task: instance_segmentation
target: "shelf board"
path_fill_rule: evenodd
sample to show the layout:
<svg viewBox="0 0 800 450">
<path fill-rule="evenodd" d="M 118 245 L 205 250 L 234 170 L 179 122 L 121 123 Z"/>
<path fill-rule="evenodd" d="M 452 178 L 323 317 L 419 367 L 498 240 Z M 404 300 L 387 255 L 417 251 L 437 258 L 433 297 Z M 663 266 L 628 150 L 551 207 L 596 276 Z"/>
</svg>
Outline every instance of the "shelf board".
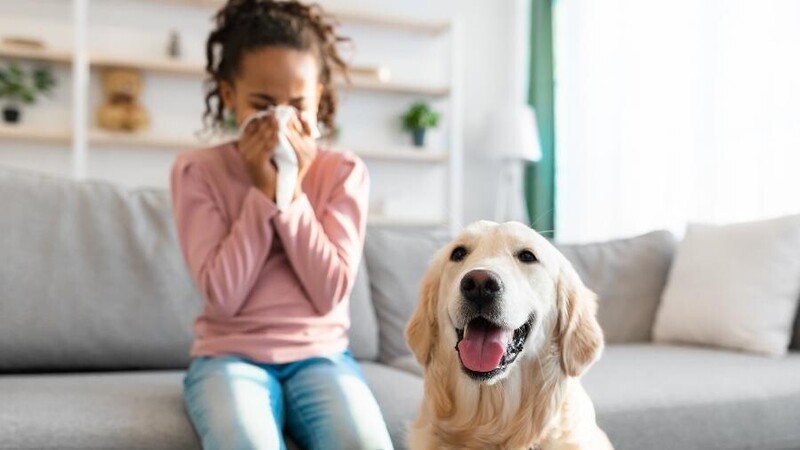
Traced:
<svg viewBox="0 0 800 450">
<path fill-rule="evenodd" d="M 198 139 L 156 135 L 145 133 L 123 133 L 92 129 L 89 133 L 89 143 L 93 145 L 117 147 L 133 147 L 144 150 L 151 149 L 187 149 L 213 145 L 217 142 L 203 142 Z M 72 140 L 72 131 L 65 129 L 53 129 L 39 128 L 22 125 L 18 126 L 0 125 L 0 140 L 15 140 L 42 143 L 69 145 Z"/>
<path fill-rule="evenodd" d="M 432 151 L 424 149 L 418 149 L 411 147 L 398 147 L 398 148 L 386 150 L 360 149 L 352 149 L 353 152 L 363 159 L 367 160 L 388 161 L 416 162 L 421 163 L 440 163 L 448 161 L 448 153 L 441 151 Z"/>
<path fill-rule="evenodd" d="M 367 220 L 369 225 L 378 226 L 418 227 L 446 227 L 447 223 L 442 220 L 419 218 L 401 218 L 389 217 L 381 215 L 370 215 Z"/>
<path fill-rule="evenodd" d="M 386 15 L 377 15 L 360 11 L 330 8 L 325 8 L 328 12 L 337 18 L 343 23 L 359 24 L 387 28 L 392 28 L 404 31 L 419 32 L 431 34 L 437 34 L 445 32 L 450 29 L 450 23 L 446 21 L 427 20 L 397 15 L 392 16 Z"/>
<path fill-rule="evenodd" d="M 94 55 L 90 60 L 91 66 L 100 68 L 115 67 L 121 67 L 139 70 L 166 74 L 202 77 L 207 75 L 202 64 L 164 58 L 125 58 L 110 56 Z M 343 78 L 336 78 L 336 86 L 344 90 L 354 90 L 419 95 L 431 97 L 447 97 L 450 93 L 448 86 L 429 86 L 418 84 L 387 81 L 360 76 L 352 76 L 349 85 Z"/>
<path fill-rule="evenodd" d="M 183 150 L 216 145 L 222 141 L 213 141 L 205 142 L 197 138 L 187 137 L 158 135 L 145 132 L 141 133 L 131 133 L 113 132 L 96 129 L 90 131 L 89 138 L 90 144 L 98 146 L 117 147 L 132 147 L 136 149 L 146 150 L 150 149 L 171 150 Z"/>
<path fill-rule="evenodd" d="M 228 139 L 218 139 L 206 142 L 196 138 L 187 137 L 161 136 L 144 133 L 138 134 L 130 134 L 110 132 L 99 130 L 91 130 L 90 135 L 90 143 L 96 145 L 131 147 L 137 147 L 143 149 L 189 149 L 216 145 Z M 399 147 L 394 149 L 384 150 L 367 150 L 353 149 L 352 151 L 364 160 L 402 161 L 424 163 L 439 163 L 447 161 L 448 155 L 444 152 L 435 152 L 424 150 L 417 150 L 410 147 Z"/>
<path fill-rule="evenodd" d="M 94 68 L 102 68 L 119 67 L 164 74 L 197 77 L 205 76 L 205 70 L 201 63 L 183 61 L 164 58 L 149 58 L 145 57 L 135 58 L 95 54 L 90 57 L 90 66 Z M 349 85 L 342 79 L 337 79 L 336 86 L 346 91 L 365 91 L 417 95 L 432 97 L 447 97 L 450 93 L 448 86 L 429 86 L 418 84 L 389 81 L 382 81 L 372 78 L 353 76 Z M 70 52 L 65 50 L 33 49 L 4 45 L 0 45 L 0 57 L 52 62 L 62 64 L 71 64 L 72 56 Z"/>
<path fill-rule="evenodd" d="M 0 58 L 4 57 L 25 60 L 52 62 L 64 64 L 69 64 L 72 59 L 72 53 L 68 50 L 62 50 L 46 48 L 40 49 L 9 45 L 0 43 Z"/>
<path fill-rule="evenodd" d="M 450 28 L 450 22 L 443 20 L 429 20 L 400 15 L 377 15 L 372 13 L 350 9 L 341 9 L 322 6 L 326 11 L 343 23 L 359 24 L 387 28 L 392 28 L 404 31 L 417 32 L 432 34 L 437 34 L 445 32 Z M 167 3 L 190 6 L 219 8 L 225 4 L 225 0 L 145 0 L 152 3 Z"/>
<path fill-rule="evenodd" d="M 351 83 L 347 84 L 344 80 L 340 79 L 336 80 L 336 86 L 344 91 L 355 90 L 401 94 L 419 95 L 429 97 L 447 97 L 450 93 L 450 89 L 446 86 L 429 86 L 418 84 L 389 81 L 383 82 L 378 80 L 358 78 L 351 78 Z"/>
<path fill-rule="evenodd" d="M 147 0 L 148 2 L 153 3 L 166 3 L 182 5 L 200 7 L 220 7 L 225 4 L 225 0 Z"/>
<path fill-rule="evenodd" d="M 72 135 L 69 130 L 49 129 L 40 129 L 22 125 L 6 125 L 0 125 L 0 139 L 7 140 L 27 141 L 36 142 L 63 144 L 71 142 Z"/>
<path fill-rule="evenodd" d="M 136 59 L 106 55 L 95 55 L 90 58 L 90 66 L 98 68 L 107 68 L 116 67 L 168 74 L 178 75 L 195 76 L 200 77 L 206 74 L 202 64 L 176 60 L 172 60 L 165 58 L 148 58 L 144 57 Z"/>
<path fill-rule="evenodd" d="M 201 76 L 206 72 L 200 63 L 194 63 L 178 60 L 172 60 L 165 58 L 133 58 L 108 55 L 91 55 L 89 59 L 90 66 L 99 68 L 112 67 L 119 67 L 171 74 Z M 39 49 L 19 47 L 0 44 L 0 57 L 37 61 L 51 62 L 61 64 L 72 65 L 72 54 L 70 50 Z"/>
<path fill-rule="evenodd" d="M 226 139 L 217 139 L 207 142 L 191 137 L 169 136 L 146 133 L 131 133 L 111 132 L 93 128 L 89 133 L 89 142 L 92 146 L 133 148 L 139 150 L 182 150 L 217 145 Z M 363 159 L 368 160 L 391 161 L 419 163 L 441 163 L 448 160 L 448 153 L 441 151 L 420 150 L 409 147 L 398 147 L 393 149 L 381 150 L 354 149 L 353 152 Z M 72 132 L 68 130 L 37 128 L 23 125 L 19 126 L 0 125 L 0 139 L 59 144 L 70 144 L 72 139 Z"/>
</svg>

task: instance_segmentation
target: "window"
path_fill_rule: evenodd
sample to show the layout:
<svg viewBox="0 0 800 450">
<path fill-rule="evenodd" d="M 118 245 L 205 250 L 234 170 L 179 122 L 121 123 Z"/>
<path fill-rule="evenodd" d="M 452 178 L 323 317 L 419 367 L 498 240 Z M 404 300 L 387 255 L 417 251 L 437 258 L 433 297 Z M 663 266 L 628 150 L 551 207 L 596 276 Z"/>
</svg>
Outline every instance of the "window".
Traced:
<svg viewBox="0 0 800 450">
<path fill-rule="evenodd" d="M 800 2 L 791 0 L 678 0 L 610 0 L 604 1 L 560 0 L 555 3 L 554 21 L 556 73 L 556 226 L 560 240 L 583 241 L 627 236 L 665 227 L 681 235 L 687 221 L 726 223 L 800 212 Z"/>
</svg>

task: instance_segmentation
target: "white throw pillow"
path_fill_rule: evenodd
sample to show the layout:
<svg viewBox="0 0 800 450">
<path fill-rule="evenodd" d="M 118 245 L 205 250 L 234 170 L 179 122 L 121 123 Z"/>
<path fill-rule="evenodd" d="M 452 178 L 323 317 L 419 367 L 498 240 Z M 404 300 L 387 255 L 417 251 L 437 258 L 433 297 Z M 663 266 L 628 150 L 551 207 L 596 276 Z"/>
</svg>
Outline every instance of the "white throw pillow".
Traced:
<svg viewBox="0 0 800 450">
<path fill-rule="evenodd" d="M 683 240 L 679 245 L 661 301 L 654 326 L 653 337 L 656 342 L 678 342 L 708 345 L 755 352 L 777 356 L 785 354 L 792 335 L 792 329 L 800 297 L 800 216 L 790 216 L 764 221 L 718 226 L 690 224 Z"/>
</svg>

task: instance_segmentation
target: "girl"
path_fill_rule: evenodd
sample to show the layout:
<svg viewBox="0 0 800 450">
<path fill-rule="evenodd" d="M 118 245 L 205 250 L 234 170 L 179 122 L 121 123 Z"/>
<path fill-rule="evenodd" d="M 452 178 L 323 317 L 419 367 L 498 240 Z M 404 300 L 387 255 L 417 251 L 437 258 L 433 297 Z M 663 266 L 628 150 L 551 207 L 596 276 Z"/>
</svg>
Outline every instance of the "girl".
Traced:
<svg viewBox="0 0 800 450">
<path fill-rule="evenodd" d="M 305 449 L 388 449 L 393 448 L 381 412 L 358 366 L 347 349 L 348 299 L 363 247 L 369 181 L 364 163 L 351 154 L 319 150 L 310 135 L 317 119 L 326 130 L 333 130 L 336 98 L 332 83 L 333 69 L 346 69 L 336 47 L 340 39 L 320 8 L 291 1 L 230 0 L 216 16 L 216 27 L 207 42 L 207 71 L 210 76 L 205 118 L 216 128 L 222 127 L 228 112 L 241 124 L 253 113 L 283 104 L 297 109 L 286 135 L 298 159 L 296 188 L 288 206 L 279 210 L 275 202 L 277 167 L 271 162 L 279 131 L 274 114 L 249 123 L 237 142 L 180 154 L 172 168 L 171 185 L 178 236 L 184 257 L 204 299 L 204 308 L 195 323 L 196 338 L 191 350 L 193 360 L 184 379 L 185 402 L 192 421 L 205 449 L 284 449 L 283 429 Z"/>
</svg>

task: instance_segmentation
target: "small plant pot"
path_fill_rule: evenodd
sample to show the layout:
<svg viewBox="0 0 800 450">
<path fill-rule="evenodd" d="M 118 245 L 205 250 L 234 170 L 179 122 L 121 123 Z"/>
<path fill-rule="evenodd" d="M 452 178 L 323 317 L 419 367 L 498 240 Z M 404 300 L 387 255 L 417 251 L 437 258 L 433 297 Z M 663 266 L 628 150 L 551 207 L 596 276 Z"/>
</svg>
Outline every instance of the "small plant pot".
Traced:
<svg viewBox="0 0 800 450">
<path fill-rule="evenodd" d="M 426 129 L 424 128 L 416 128 L 413 132 L 413 143 L 415 147 L 423 147 L 424 145 L 425 135 Z"/>
<path fill-rule="evenodd" d="M 4 122 L 11 124 L 15 124 L 20 122 L 21 117 L 21 113 L 20 109 L 14 106 L 7 106 L 3 108 L 3 118 Z"/>
</svg>

